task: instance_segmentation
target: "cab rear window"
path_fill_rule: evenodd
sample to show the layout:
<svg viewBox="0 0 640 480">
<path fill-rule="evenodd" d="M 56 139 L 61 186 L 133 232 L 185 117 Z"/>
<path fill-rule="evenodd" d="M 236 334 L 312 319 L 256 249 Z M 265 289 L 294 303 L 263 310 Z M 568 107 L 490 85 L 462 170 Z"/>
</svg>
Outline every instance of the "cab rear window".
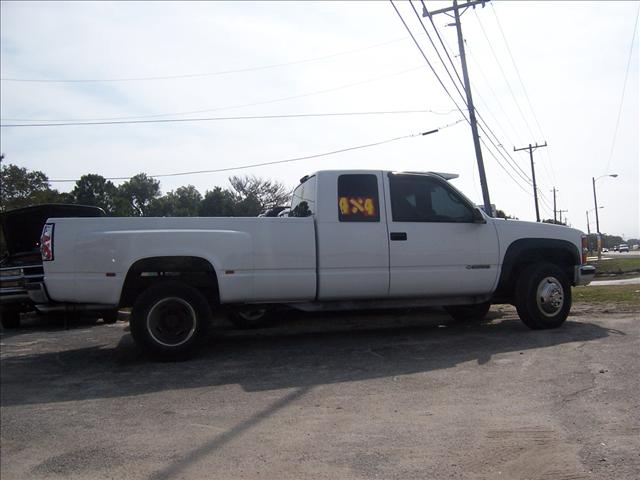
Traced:
<svg viewBox="0 0 640 480">
<path fill-rule="evenodd" d="M 340 222 L 380 222 L 378 186 L 377 176 L 370 174 L 347 174 L 338 176 L 338 210 Z"/>
</svg>

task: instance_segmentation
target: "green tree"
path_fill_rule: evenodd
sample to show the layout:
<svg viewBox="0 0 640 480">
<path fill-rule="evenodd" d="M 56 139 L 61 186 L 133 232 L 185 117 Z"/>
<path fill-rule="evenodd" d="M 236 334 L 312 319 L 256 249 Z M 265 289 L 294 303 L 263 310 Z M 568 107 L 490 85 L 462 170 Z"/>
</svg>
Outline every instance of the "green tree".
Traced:
<svg viewBox="0 0 640 480">
<path fill-rule="evenodd" d="M 169 192 L 165 195 L 155 199 L 150 203 L 149 212 L 151 216 L 174 216 L 178 217 L 191 216 L 197 216 L 199 212 L 202 199 L 202 195 L 198 191 L 193 185 L 188 185 Z"/>
<path fill-rule="evenodd" d="M 616 245 L 619 245 L 626 242 L 624 240 L 621 236 L 613 235 L 602 234 L 602 247 L 613 249 Z"/>
<path fill-rule="evenodd" d="M 496 212 L 496 218 L 511 219 L 516 219 L 517 221 L 517 217 L 506 214 L 503 210 L 497 209 Z"/>
<path fill-rule="evenodd" d="M 220 187 L 215 187 L 214 190 L 208 191 L 205 193 L 204 197 L 200 203 L 199 215 L 213 217 L 217 216 L 226 217 L 235 215 L 237 199 L 233 193 Z"/>
<path fill-rule="evenodd" d="M 566 227 L 566 222 L 560 222 L 559 220 L 549 219 L 543 219 L 542 222 L 543 223 L 555 224 L 560 225 L 565 225 Z"/>
<path fill-rule="evenodd" d="M 118 187 L 117 192 L 117 198 L 115 202 L 115 208 L 116 214 L 126 216 L 149 216 L 150 212 L 150 205 L 152 201 L 160 196 L 160 182 L 150 177 L 144 173 L 139 173 Z"/>
<path fill-rule="evenodd" d="M 72 203 L 73 197 L 66 193 L 61 193 L 54 189 L 50 188 L 48 178 L 42 171 L 30 171 L 26 169 L 12 164 L 4 165 L 0 168 L 0 211 L 4 211 L 41 203 Z"/>
<path fill-rule="evenodd" d="M 117 189 L 113 183 L 100 175 L 94 174 L 88 174 L 80 177 L 71 193 L 76 203 L 84 205 L 96 206 L 103 209 L 109 214 L 115 213 L 116 207 L 115 203 L 117 194 Z"/>
<path fill-rule="evenodd" d="M 263 179 L 255 176 L 233 176 L 228 179 L 236 197 L 236 215 L 241 216 L 256 216 L 271 207 L 286 204 L 289 200 L 289 195 L 285 186 L 281 183 L 277 181 Z"/>
</svg>

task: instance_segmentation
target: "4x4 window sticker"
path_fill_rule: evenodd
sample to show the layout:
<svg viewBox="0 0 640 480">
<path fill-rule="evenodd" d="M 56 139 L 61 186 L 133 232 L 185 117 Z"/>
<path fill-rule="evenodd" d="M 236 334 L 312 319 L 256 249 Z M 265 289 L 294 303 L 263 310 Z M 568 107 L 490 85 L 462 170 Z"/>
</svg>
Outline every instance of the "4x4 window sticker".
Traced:
<svg viewBox="0 0 640 480">
<path fill-rule="evenodd" d="M 338 211 L 338 217 L 340 222 L 380 222 L 378 177 L 373 174 L 345 174 L 338 177 L 338 189 L 337 193 Z"/>
</svg>

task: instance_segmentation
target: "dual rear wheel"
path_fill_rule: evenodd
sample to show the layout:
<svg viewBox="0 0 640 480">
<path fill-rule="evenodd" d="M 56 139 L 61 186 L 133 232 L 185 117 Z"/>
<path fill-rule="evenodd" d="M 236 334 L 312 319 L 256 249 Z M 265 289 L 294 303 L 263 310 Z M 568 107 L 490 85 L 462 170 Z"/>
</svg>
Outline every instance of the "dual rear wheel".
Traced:
<svg viewBox="0 0 640 480">
<path fill-rule="evenodd" d="M 211 309 L 205 297 L 195 288 L 179 282 L 164 282 L 150 287 L 138 297 L 132 309 L 131 324 L 131 333 L 136 343 L 152 356 L 161 359 L 179 359 L 188 357 L 197 351 L 207 337 L 212 317 Z"/>
</svg>

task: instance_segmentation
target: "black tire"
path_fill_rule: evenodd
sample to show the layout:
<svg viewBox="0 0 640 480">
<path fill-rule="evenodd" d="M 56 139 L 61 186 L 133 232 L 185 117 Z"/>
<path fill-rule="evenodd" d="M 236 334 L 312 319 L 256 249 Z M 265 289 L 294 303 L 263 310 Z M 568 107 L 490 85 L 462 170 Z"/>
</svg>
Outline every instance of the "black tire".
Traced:
<svg viewBox="0 0 640 480">
<path fill-rule="evenodd" d="M 530 329 L 547 329 L 559 327 L 566 319 L 571 308 L 572 299 L 571 294 L 571 286 L 565 273 L 556 265 L 547 262 L 531 265 L 524 269 L 518 277 L 516 285 L 515 305 L 520 318 Z"/>
<path fill-rule="evenodd" d="M 484 303 L 467 305 L 444 306 L 445 310 L 454 320 L 459 321 L 482 320 L 487 314 L 491 305 L 489 301 Z"/>
<path fill-rule="evenodd" d="M 6 329 L 15 329 L 20 327 L 20 322 L 21 320 L 19 311 L 14 311 L 8 310 L 10 311 L 4 311 L 0 313 L 2 326 Z"/>
<path fill-rule="evenodd" d="M 228 317 L 235 327 L 242 329 L 254 329 L 266 326 L 271 321 L 271 311 L 266 307 L 256 306 L 254 307 L 248 306 L 231 310 Z"/>
<path fill-rule="evenodd" d="M 212 321 L 212 312 L 205 298 L 197 289 L 180 282 L 163 282 L 150 287 L 139 296 L 133 306 L 130 321 L 130 327 L 132 336 L 138 345 L 150 356 L 163 360 L 180 360 L 185 359 L 195 354 L 206 338 Z"/>
<path fill-rule="evenodd" d="M 104 324 L 112 324 L 116 323 L 119 317 L 119 313 L 118 309 L 112 309 L 114 310 L 109 310 L 102 313 L 102 319 Z"/>
</svg>

